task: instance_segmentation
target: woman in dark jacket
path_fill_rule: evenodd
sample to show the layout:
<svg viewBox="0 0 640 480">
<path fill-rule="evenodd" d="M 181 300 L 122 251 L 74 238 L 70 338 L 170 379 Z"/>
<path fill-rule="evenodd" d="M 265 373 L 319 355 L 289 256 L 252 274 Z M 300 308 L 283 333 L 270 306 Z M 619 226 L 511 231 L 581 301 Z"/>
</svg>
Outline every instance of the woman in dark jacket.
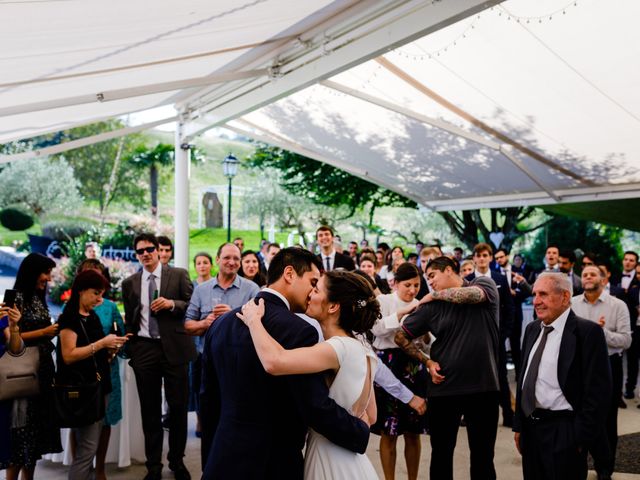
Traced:
<svg viewBox="0 0 640 480">
<path fill-rule="evenodd" d="M 58 370 L 56 374 L 56 383 L 63 384 L 92 383 L 98 378 L 102 388 L 102 403 L 98 420 L 90 424 L 72 429 L 76 447 L 68 478 L 72 480 L 90 478 L 93 459 L 96 454 L 103 425 L 106 397 L 111 391 L 111 375 L 109 362 L 126 341 L 128 337 L 120 337 L 114 334 L 105 335 L 99 318 L 93 309 L 102 303 L 102 296 L 109 287 L 109 283 L 104 276 L 94 270 L 87 270 L 77 274 L 72 286 L 70 299 L 59 319 L 60 336 L 58 362 Z"/>
</svg>

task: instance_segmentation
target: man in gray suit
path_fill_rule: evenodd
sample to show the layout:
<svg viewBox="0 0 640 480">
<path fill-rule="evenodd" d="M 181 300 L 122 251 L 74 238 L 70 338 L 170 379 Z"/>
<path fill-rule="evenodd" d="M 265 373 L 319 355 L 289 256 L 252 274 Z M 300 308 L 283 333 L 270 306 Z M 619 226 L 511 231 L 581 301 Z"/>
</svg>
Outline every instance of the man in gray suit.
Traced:
<svg viewBox="0 0 640 480">
<path fill-rule="evenodd" d="M 122 287 L 127 332 L 132 334 L 130 345 L 130 364 L 134 371 L 140 400 L 145 446 L 146 464 L 148 472 L 144 480 L 159 480 L 162 476 L 162 464 L 163 430 L 161 421 L 162 383 L 164 379 L 166 398 L 171 412 L 170 420 L 168 460 L 177 480 L 190 480 L 190 475 L 183 462 L 187 433 L 188 363 L 197 356 L 192 339 L 185 333 L 183 320 L 193 289 L 187 270 L 160 264 L 158 242 L 154 234 L 142 233 L 134 239 L 134 249 L 143 269 L 124 280 Z"/>
</svg>

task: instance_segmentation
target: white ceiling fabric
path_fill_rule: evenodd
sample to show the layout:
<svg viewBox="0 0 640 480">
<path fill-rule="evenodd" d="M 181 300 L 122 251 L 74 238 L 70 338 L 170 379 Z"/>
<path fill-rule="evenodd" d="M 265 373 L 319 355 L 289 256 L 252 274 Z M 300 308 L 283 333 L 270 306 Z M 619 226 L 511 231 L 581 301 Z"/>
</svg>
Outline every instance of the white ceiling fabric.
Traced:
<svg viewBox="0 0 640 480">
<path fill-rule="evenodd" d="M 501 133 L 598 186 L 634 184 L 640 181 L 640 31 L 634 26 L 640 15 L 640 3 L 630 0 L 617 2 L 549 0 L 540 1 L 510 0 L 386 54 L 385 58 L 426 87 Z M 367 102 L 322 86 L 314 86 L 243 117 L 254 127 L 244 129 L 287 141 L 289 149 L 298 145 L 322 159 L 332 158 L 385 185 L 433 207 L 448 208 L 457 203 L 447 201 L 505 196 L 511 204 L 531 203 L 531 199 L 551 201 L 535 182 L 497 151 Z M 503 143 L 423 94 L 372 59 L 330 79 L 334 82 L 432 118 L 443 120 L 498 143 Z M 561 191 L 590 186 L 553 169 L 520 152 L 514 154 L 551 191 Z M 624 195 L 639 196 L 635 185 Z"/>
<path fill-rule="evenodd" d="M 190 126 L 187 137 L 224 124 L 234 131 L 293 150 L 340 167 L 406 195 L 431 208 L 442 209 L 551 203 L 640 196 L 640 30 L 635 26 L 640 15 L 640 1 L 558 0 L 488 0 L 325 1 L 251 0 L 212 2 L 205 0 L 138 2 L 117 0 L 107 3 L 94 0 L 42 1 L 19 0 L 0 3 L 0 144 L 103 119 L 175 104 Z M 246 73 L 253 68 L 257 74 L 207 86 L 184 83 L 212 75 Z M 97 102 L 93 96 L 118 92 L 117 100 Z M 156 93 L 126 96 L 128 91 L 147 86 Z M 397 31 L 403 27 L 408 29 L 406 40 Z M 175 81 L 181 84 L 169 87 L 158 84 Z M 389 43 L 377 45 L 386 35 Z"/>
<path fill-rule="evenodd" d="M 221 69 L 261 42 L 267 41 L 331 2 L 327 0 L 317 0 L 313 2 L 293 2 L 289 0 L 252 0 L 221 2 L 205 0 L 157 0 L 153 2 L 80 0 L 37 2 L 26 1 L 0 2 L 0 17 L 3 25 L 0 34 L 0 109 L 34 103 L 176 80 L 182 80 L 205 76 Z M 92 103 L 83 107 L 67 107 L 21 114 L 0 116 L 0 143 L 106 117 L 172 104 L 175 90 L 164 93 L 137 97 L 109 103 Z"/>
</svg>

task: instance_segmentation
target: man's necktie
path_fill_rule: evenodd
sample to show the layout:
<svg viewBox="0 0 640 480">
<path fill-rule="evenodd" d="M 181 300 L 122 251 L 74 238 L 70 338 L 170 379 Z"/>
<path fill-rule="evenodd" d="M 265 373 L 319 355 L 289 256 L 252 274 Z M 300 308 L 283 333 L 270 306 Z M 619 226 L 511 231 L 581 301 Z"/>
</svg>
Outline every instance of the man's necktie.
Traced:
<svg viewBox="0 0 640 480">
<path fill-rule="evenodd" d="M 326 271 L 330 271 L 331 270 L 330 261 L 330 257 L 326 256 L 328 257 L 325 257 L 326 263 Z"/>
<path fill-rule="evenodd" d="M 553 330 L 553 327 L 548 326 L 544 326 L 542 332 L 542 338 L 532 358 L 529 369 L 522 388 L 522 392 L 521 405 L 525 418 L 529 417 L 536 407 L 535 387 L 538 376 L 538 372 L 542 356 L 546 343 L 548 334 Z"/>
<path fill-rule="evenodd" d="M 511 287 L 511 279 L 512 281 L 511 275 L 511 271 L 508 269 L 501 268 L 501 273 L 506 277 L 509 287 Z"/>
<path fill-rule="evenodd" d="M 150 308 L 151 303 L 158 297 L 158 290 L 155 281 L 155 275 L 151 274 L 149 277 L 149 286 L 148 290 L 149 300 L 149 313 L 148 317 L 149 321 L 149 334 L 151 338 L 159 338 L 160 336 L 157 318 Z"/>
</svg>

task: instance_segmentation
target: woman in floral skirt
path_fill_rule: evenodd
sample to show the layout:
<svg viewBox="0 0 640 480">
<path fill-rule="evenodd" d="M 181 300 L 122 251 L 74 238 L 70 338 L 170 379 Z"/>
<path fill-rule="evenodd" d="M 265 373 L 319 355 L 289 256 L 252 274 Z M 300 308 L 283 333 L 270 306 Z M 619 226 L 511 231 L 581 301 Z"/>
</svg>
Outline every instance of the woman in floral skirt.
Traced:
<svg viewBox="0 0 640 480">
<path fill-rule="evenodd" d="M 51 271 L 56 263 L 46 256 L 36 253 L 30 253 L 23 261 L 19 268 L 14 287 L 18 292 L 16 299 L 16 305 L 23 310 L 20 325 L 21 337 L 27 347 L 34 346 L 38 347 L 40 354 L 39 376 L 40 394 L 29 398 L 14 400 L 11 423 L 11 455 L 7 465 L 0 465 L 7 468 L 7 480 L 16 480 L 21 471 L 23 480 L 33 480 L 37 461 L 45 454 L 62 452 L 60 431 L 56 424 L 52 399 L 53 397 L 52 386 L 55 369 L 52 354 L 54 347 L 51 339 L 58 334 L 58 324 L 52 324 L 45 297 L 47 285 L 51 278 Z"/>
</svg>

